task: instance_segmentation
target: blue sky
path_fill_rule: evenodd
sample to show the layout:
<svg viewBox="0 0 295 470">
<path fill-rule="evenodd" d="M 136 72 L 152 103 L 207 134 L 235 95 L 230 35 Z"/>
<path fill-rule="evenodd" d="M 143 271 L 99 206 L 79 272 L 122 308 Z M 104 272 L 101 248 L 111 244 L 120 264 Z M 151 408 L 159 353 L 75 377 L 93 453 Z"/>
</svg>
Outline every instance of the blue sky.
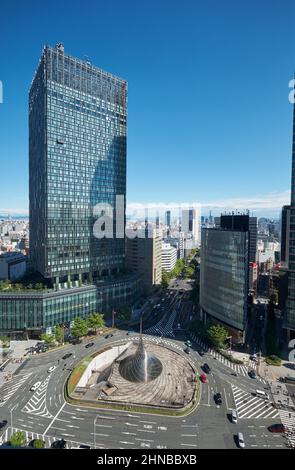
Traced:
<svg viewBox="0 0 295 470">
<path fill-rule="evenodd" d="M 0 39 L 1 46 L 0 79 L 3 83 L 4 101 L 0 106 L 0 212 L 25 212 L 28 207 L 28 124 L 27 93 L 44 44 L 64 43 L 66 53 L 83 58 L 86 54 L 94 64 L 127 79 L 129 86 L 127 199 L 129 203 L 162 203 L 199 201 L 207 208 L 248 208 L 262 212 L 276 212 L 281 205 L 289 201 L 291 169 L 292 108 L 288 100 L 288 83 L 294 76 L 295 53 L 294 19 L 295 5 L 294 1 L 235 0 L 131 1 L 102 1 L 98 0 L 48 1 L 27 0 L 10 2 L 1 5 L 0 16 L 1 20 Z"/>
</svg>

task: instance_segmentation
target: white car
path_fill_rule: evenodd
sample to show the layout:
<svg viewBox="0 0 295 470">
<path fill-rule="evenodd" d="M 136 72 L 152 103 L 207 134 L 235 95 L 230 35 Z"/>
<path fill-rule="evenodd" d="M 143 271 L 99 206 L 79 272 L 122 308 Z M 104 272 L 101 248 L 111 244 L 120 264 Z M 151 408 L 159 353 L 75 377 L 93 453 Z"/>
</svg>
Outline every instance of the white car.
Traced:
<svg viewBox="0 0 295 470">
<path fill-rule="evenodd" d="M 56 364 L 55 366 L 51 366 L 47 371 L 48 373 L 52 373 L 57 367 Z"/>
<path fill-rule="evenodd" d="M 243 435 L 240 431 L 238 434 L 238 444 L 240 448 L 245 448 L 245 443 Z"/>
<path fill-rule="evenodd" d="M 40 381 L 36 382 L 30 389 L 32 391 L 36 391 L 40 386 L 42 382 Z"/>
</svg>

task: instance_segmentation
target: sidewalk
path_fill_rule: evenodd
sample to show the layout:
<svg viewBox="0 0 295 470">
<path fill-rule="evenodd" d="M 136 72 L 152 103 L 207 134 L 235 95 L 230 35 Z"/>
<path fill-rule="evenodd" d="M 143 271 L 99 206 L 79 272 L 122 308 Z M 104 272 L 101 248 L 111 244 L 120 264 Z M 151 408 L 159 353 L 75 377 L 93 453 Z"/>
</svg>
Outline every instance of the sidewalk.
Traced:
<svg viewBox="0 0 295 470">
<path fill-rule="evenodd" d="M 13 375 L 22 365 L 29 356 L 25 356 L 29 349 L 36 344 L 39 340 L 25 340 L 21 341 L 10 341 L 10 352 L 5 358 L 1 358 L 1 361 L 5 366 L 3 371 L 0 371 L 0 387 L 12 380 Z"/>
</svg>

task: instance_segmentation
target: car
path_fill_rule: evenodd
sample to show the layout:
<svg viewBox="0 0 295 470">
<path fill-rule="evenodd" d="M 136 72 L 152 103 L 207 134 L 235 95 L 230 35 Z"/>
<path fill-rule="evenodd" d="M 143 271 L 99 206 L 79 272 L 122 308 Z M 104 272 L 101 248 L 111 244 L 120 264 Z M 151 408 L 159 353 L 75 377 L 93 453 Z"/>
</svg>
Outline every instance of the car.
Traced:
<svg viewBox="0 0 295 470">
<path fill-rule="evenodd" d="M 287 430 L 283 424 L 273 424 L 268 427 L 268 430 L 273 433 L 285 433 Z"/>
<path fill-rule="evenodd" d="M 107 339 L 114 336 L 113 335 L 111 332 L 109 335 L 108 333 L 105 337 L 105 339 Z"/>
<path fill-rule="evenodd" d="M 127 331 L 126 335 L 130 335 L 134 333 L 134 330 L 131 330 Z"/>
<path fill-rule="evenodd" d="M 237 411 L 234 409 L 232 409 L 231 415 L 231 419 L 232 423 L 237 424 L 237 417 L 238 419 Z"/>
<path fill-rule="evenodd" d="M 240 448 L 245 448 L 245 443 L 243 435 L 240 431 L 238 434 L 238 444 Z"/>
<path fill-rule="evenodd" d="M 208 380 L 205 374 L 202 374 L 200 377 L 201 382 L 204 383 L 208 383 Z"/>
<path fill-rule="evenodd" d="M 192 347 L 192 344 L 190 340 L 186 340 L 185 345 L 189 346 L 187 347 Z"/>
<path fill-rule="evenodd" d="M 0 429 L 3 429 L 7 424 L 8 423 L 7 420 L 3 420 L 1 421 L 0 422 Z"/>
<path fill-rule="evenodd" d="M 257 356 L 258 355 L 254 354 L 250 356 L 250 359 L 256 362 L 257 360 Z"/>
<path fill-rule="evenodd" d="M 94 344 L 94 342 L 89 342 L 91 343 L 87 343 L 85 346 L 85 348 L 89 348 L 93 346 Z"/>
<path fill-rule="evenodd" d="M 51 444 L 51 448 L 61 449 L 65 449 L 66 447 L 66 442 L 63 438 L 55 441 Z"/>
<path fill-rule="evenodd" d="M 187 346 L 185 349 L 184 347 L 184 352 L 188 354 L 190 354 L 190 350 Z"/>
<path fill-rule="evenodd" d="M 36 382 L 30 389 L 30 391 L 36 391 L 40 386 L 42 382 L 40 381 Z"/>
<path fill-rule="evenodd" d="M 249 377 L 253 379 L 256 379 L 257 377 L 257 375 L 255 371 L 254 370 L 250 370 L 248 373 Z"/>
<path fill-rule="evenodd" d="M 211 369 L 207 363 L 204 363 L 203 367 L 202 365 L 202 369 L 207 373 L 210 373 L 211 371 Z"/>
<path fill-rule="evenodd" d="M 52 366 L 47 370 L 48 373 L 52 373 L 57 367 L 56 365 Z"/>
<path fill-rule="evenodd" d="M 73 338 L 75 339 L 71 339 L 70 343 L 74 345 L 79 344 L 83 343 L 81 342 L 83 341 L 79 338 Z"/>
<path fill-rule="evenodd" d="M 205 352 L 201 350 L 199 351 L 198 349 L 198 353 L 200 356 L 204 356 L 205 354 Z"/>
<path fill-rule="evenodd" d="M 220 393 L 219 392 L 215 393 L 214 398 L 214 399 L 217 405 L 221 405 L 222 403 L 222 398 Z"/>
<path fill-rule="evenodd" d="M 68 353 L 66 354 L 61 358 L 64 360 L 65 360 L 72 356 L 72 353 Z"/>
</svg>

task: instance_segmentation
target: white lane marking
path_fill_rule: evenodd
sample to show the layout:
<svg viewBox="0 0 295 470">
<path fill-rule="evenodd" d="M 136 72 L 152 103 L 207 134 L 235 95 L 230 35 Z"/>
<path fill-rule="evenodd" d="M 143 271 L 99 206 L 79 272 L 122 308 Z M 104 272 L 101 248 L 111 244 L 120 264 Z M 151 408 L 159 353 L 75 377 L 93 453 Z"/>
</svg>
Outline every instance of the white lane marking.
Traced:
<svg viewBox="0 0 295 470">
<path fill-rule="evenodd" d="M 66 404 L 66 402 L 64 402 L 64 403 L 61 407 L 57 414 L 56 415 L 52 420 L 50 424 L 48 426 L 43 434 L 45 435 L 52 425 L 62 411 L 64 407 Z"/>
</svg>

